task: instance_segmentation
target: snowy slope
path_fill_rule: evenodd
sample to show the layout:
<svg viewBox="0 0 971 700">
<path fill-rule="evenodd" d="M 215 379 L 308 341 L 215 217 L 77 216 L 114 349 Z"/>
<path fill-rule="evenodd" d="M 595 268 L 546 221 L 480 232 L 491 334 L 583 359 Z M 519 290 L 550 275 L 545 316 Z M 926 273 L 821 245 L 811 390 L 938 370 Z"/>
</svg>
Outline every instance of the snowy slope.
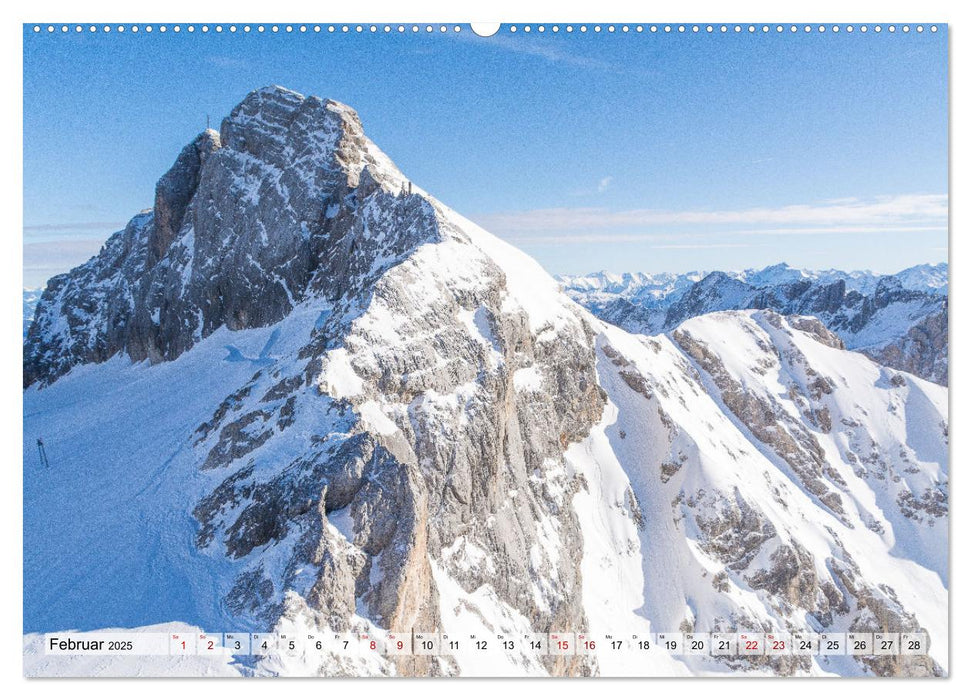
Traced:
<svg viewBox="0 0 971 700">
<path fill-rule="evenodd" d="M 942 674 L 947 670 L 947 390 L 848 352 L 816 320 L 761 312 L 730 312 L 692 318 L 665 336 L 637 336 L 600 321 L 568 298 L 537 263 L 410 184 L 359 132 L 348 108 L 265 89 L 251 95 L 222 128 L 223 135 L 248 127 L 245 158 L 227 137 L 194 173 L 201 193 L 217 182 L 246 183 L 250 193 L 276 187 L 286 174 L 264 165 L 280 152 L 314 154 L 334 166 L 325 179 L 290 180 L 292 198 L 323 216 L 302 227 L 300 211 L 190 197 L 189 207 L 215 207 L 188 217 L 157 262 L 150 256 L 159 210 L 127 232 L 131 258 L 96 261 L 56 282 L 28 339 L 35 376 L 24 394 L 25 534 L 25 632 L 146 626 L 176 620 L 206 630 L 468 631 L 577 631 L 597 635 L 679 631 L 924 629 L 930 633 L 932 658 L 737 658 L 608 655 L 529 658 L 518 653 L 362 660 L 272 660 L 246 673 L 404 675 Z M 236 278 L 228 268 L 209 281 L 194 270 L 220 268 L 200 251 L 223 250 L 267 234 L 281 236 L 254 265 L 292 297 L 258 320 L 211 300 Z M 137 290 L 148 272 L 119 279 L 126 265 L 191 283 L 185 309 L 158 306 L 166 296 L 143 290 L 118 307 L 118 290 Z M 290 245 L 325 255 L 326 263 L 272 266 L 270 259 Z M 106 319 L 153 318 L 154 330 L 102 334 Z M 144 338 L 166 342 L 167 354 L 143 359 Z M 302 121 L 307 113 L 329 125 L 337 113 L 343 136 Z M 244 223 L 231 230 L 220 223 L 239 206 Z M 35 438 L 44 439 L 51 469 L 40 466 Z M 190 310 L 197 322 L 168 329 L 165 318 L 185 320 Z"/>
</svg>

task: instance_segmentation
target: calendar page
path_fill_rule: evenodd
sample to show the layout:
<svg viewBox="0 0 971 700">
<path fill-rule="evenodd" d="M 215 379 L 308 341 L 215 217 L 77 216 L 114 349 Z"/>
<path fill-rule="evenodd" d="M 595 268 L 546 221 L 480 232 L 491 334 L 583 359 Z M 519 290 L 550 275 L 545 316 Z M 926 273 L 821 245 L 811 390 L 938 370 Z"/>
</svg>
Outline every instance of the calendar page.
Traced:
<svg viewBox="0 0 971 700">
<path fill-rule="evenodd" d="M 948 28 L 946 23 L 248 23 L 218 22 L 23 24 L 23 674 L 28 677 L 945 677 L 949 672 Z"/>
</svg>

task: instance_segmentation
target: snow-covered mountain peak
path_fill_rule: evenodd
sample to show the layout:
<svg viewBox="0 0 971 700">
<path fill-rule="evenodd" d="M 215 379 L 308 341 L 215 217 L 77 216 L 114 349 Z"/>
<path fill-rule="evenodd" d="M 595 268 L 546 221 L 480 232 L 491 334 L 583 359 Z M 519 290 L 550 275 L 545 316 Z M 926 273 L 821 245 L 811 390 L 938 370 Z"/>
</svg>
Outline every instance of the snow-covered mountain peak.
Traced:
<svg viewBox="0 0 971 700">
<path fill-rule="evenodd" d="M 732 277 L 756 286 L 763 286 L 791 282 L 803 279 L 811 276 L 804 270 L 794 268 L 784 261 L 759 270 L 751 269 L 736 273 L 729 273 Z"/>
<path fill-rule="evenodd" d="M 947 263 L 938 263 L 936 264 L 922 264 L 910 267 L 900 272 L 895 275 L 906 289 L 917 290 L 932 290 L 947 295 L 949 279 Z"/>
<path fill-rule="evenodd" d="M 159 180 L 152 215 L 139 215 L 108 241 L 100 254 L 70 273 L 53 278 L 38 305 L 26 346 L 25 382 L 50 381 L 80 363 L 105 360 L 121 351 L 136 360 L 171 360 L 222 325 L 235 329 L 263 326 L 278 321 L 309 295 L 334 299 L 350 288 L 366 289 L 371 279 L 419 244 L 438 239 L 439 229 L 434 206 L 365 135 L 356 111 L 340 103 L 269 86 L 248 94 L 222 123 L 219 133 L 207 129 L 182 150 L 171 169 Z"/>
</svg>

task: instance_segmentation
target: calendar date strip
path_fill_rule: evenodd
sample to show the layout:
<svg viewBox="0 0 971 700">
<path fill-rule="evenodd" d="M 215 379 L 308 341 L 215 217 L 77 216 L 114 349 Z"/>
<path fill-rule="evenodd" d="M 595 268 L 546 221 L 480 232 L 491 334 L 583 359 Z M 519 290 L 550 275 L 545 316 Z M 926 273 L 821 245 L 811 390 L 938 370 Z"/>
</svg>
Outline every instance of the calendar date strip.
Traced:
<svg viewBox="0 0 971 700">
<path fill-rule="evenodd" d="M 827 656 L 914 656 L 927 654 L 930 640 L 924 632 L 770 633 L 717 633 L 595 634 L 562 632 L 513 634 L 481 633 L 458 634 L 433 632 L 333 633 L 327 632 L 305 633 L 135 633 L 113 632 L 109 633 L 58 633 L 45 635 L 44 649 L 46 654 L 80 656 L 272 656 L 342 655 L 349 656 L 450 656 L 472 654 L 521 654 L 547 656 L 666 653 L 675 656 L 707 655 L 727 657 L 789 655 Z"/>
</svg>

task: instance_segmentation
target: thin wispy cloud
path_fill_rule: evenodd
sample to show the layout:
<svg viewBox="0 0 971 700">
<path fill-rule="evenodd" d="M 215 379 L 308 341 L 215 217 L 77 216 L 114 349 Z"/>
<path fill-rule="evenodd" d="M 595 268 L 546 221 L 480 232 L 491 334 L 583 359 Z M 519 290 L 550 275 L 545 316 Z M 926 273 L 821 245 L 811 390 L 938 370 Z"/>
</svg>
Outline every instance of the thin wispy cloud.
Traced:
<svg viewBox="0 0 971 700">
<path fill-rule="evenodd" d="M 602 194 L 612 187 L 614 180 L 613 176 L 609 175 L 601 178 L 589 186 L 574 190 L 569 193 L 571 197 L 591 197 Z"/>
<path fill-rule="evenodd" d="M 97 254 L 104 242 L 102 238 L 87 238 L 89 239 L 62 240 L 54 242 L 43 242 L 39 243 L 25 242 L 23 249 L 23 282 L 25 287 L 32 288 L 43 286 L 52 275 L 62 273 L 86 261 L 91 257 Z"/>
<path fill-rule="evenodd" d="M 707 244 L 677 244 L 655 245 L 651 248 L 659 249 L 682 250 L 680 249 L 689 250 L 716 249 L 724 249 L 747 248 L 754 247 L 753 244 L 729 243 L 711 243 Z"/>
<path fill-rule="evenodd" d="M 481 37 L 471 32 L 450 33 L 447 35 L 455 39 L 464 40 L 485 47 L 491 47 L 501 49 L 509 52 L 541 58 L 550 63 L 602 70 L 617 71 L 620 67 L 599 59 L 569 52 L 551 44 L 549 38 L 536 36 L 536 37 L 501 35 L 496 35 L 489 37 Z"/>
<path fill-rule="evenodd" d="M 687 236 L 676 234 L 615 233 L 598 232 L 590 233 L 575 233 L 532 235 L 506 235 L 493 228 L 489 230 L 498 234 L 514 245 L 521 246 L 531 246 L 577 244 L 623 243 L 642 243 L 649 242 L 682 240 Z M 481 223 L 481 217 L 475 221 Z"/>
<path fill-rule="evenodd" d="M 251 67 L 251 63 L 247 60 L 236 57 L 220 55 L 214 55 L 206 58 L 207 63 L 220 68 L 235 69 L 245 69 Z"/>
<path fill-rule="evenodd" d="M 936 225 L 902 226 L 890 223 L 876 226 L 847 226 L 837 225 L 817 227 L 797 227 L 763 228 L 723 231 L 727 234 L 736 235 L 792 235 L 845 234 L 874 234 L 897 233 L 947 232 L 946 221 Z"/>
<path fill-rule="evenodd" d="M 113 221 L 98 221 L 96 222 L 71 222 L 28 225 L 23 226 L 23 230 L 24 234 L 75 231 L 82 231 L 106 229 L 117 230 L 125 226 L 125 222 Z"/>
<path fill-rule="evenodd" d="M 551 235 L 529 236 L 509 236 L 505 239 L 517 246 L 541 246 L 548 245 L 559 246 L 573 244 L 636 243 L 649 243 L 653 249 L 695 249 L 760 247 L 755 243 L 682 243 L 687 240 L 709 240 L 714 236 L 709 233 L 670 233 L 656 234 L 634 233 L 594 233 L 552 234 Z"/>
<path fill-rule="evenodd" d="M 802 235 L 832 233 L 876 233 L 886 231 L 910 232 L 947 230 L 948 195 L 930 194 L 906 194 L 865 199 L 850 198 L 778 207 L 761 207 L 732 210 L 676 210 L 638 209 L 617 211 L 593 207 L 544 209 L 487 214 L 477 217 L 479 223 L 498 234 L 519 239 L 550 235 L 559 238 L 570 232 L 582 232 L 585 240 L 614 240 L 618 234 L 639 239 L 659 229 L 705 227 L 708 234 L 714 234 L 712 227 L 722 227 L 725 235 Z"/>
</svg>

